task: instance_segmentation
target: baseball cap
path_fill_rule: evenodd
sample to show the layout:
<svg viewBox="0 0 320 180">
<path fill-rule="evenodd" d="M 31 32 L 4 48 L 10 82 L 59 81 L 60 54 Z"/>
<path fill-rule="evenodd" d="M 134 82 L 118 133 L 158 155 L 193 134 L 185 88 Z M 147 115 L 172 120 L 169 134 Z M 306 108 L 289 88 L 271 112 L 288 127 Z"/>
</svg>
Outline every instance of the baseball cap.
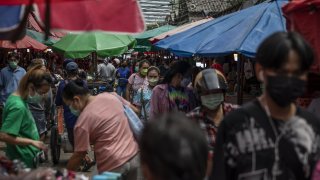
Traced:
<svg viewBox="0 0 320 180">
<path fill-rule="evenodd" d="M 78 70 L 78 67 L 77 63 L 73 62 L 69 62 L 66 66 L 66 70 L 70 72 L 70 71 L 74 71 Z"/>
<path fill-rule="evenodd" d="M 65 59 L 63 63 L 63 68 L 66 69 L 67 64 L 71 62 L 75 62 L 74 61 L 73 59 Z"/>
</svg>

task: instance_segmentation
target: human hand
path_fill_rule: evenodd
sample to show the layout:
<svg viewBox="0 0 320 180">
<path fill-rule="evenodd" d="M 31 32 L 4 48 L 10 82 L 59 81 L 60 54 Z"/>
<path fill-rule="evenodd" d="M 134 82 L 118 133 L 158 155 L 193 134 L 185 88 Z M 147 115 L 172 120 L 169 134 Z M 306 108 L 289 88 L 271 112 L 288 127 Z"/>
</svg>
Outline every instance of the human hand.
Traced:
<svg viewBox="0 0 320 180">
<path fill-rule="evenodd" d="M 48 150 L 48 147 L 41 141 L 33 141 L 32 144 L 34 146 L 41 150 L 46 151 Z"/>
</svg>

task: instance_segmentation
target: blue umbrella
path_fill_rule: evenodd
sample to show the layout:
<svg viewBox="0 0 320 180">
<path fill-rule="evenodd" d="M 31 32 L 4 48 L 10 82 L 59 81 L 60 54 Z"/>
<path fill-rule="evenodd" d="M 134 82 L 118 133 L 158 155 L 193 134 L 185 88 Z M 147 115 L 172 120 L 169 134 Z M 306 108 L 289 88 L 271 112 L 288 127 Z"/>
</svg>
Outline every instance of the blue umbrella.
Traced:
<svg viewBox="0 0 320 180">
<path fill-rule="evenodd" d="M 257 5 L 210 21 L 183 32 L 177 34 L 164 39 L 154 45 L 163 49 L 167 49 L 176 55 L 179 56 L 189 57 L 194 55 L 207 56 L 221 56 L 236 52 L 241 53 L 249 57 L 254 57 L 258 46 L 265 38 L 275 32 L 282 31 L 286 31 L 285 24 L 285 20 L 282 14 L 281 7 L 289 1 L 286 0 L 277 0 L 279 1 L 268 2 Z"/>
</svg>

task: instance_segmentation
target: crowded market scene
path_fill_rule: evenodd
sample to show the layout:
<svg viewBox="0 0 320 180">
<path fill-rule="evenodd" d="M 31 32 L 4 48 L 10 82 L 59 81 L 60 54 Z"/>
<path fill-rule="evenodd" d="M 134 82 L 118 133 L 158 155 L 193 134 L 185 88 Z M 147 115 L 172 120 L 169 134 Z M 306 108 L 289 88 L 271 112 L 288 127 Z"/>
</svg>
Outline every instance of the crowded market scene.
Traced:
<svg viewBox="0 0 320 180">
<path fill-rule="evenodd" d="M 320 35 L 320 0 L 98 0 L 0 0 L 0 180 L 178 180 L 320 180 Z"/>
</svg>

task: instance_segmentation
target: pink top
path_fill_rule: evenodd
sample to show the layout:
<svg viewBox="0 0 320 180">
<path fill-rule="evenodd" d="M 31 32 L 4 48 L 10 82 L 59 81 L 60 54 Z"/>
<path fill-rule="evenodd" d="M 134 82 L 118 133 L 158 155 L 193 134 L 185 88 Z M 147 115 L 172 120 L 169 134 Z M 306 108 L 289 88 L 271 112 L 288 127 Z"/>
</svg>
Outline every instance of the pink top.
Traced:
<svg viewBox="0 0 320 180">
<path fill-rule="evenodd" d="M 109 93 L 104 93 L 97 96 L 88 104 L 80 115 L 77 121 L 74 129 L 75 143 L 75 152 L 79 152 L 88 151 L 90 148 L 90 144 L 94 145 L 94 149 L 99 173 L 112 170 L 119 167 L 128 161 L 138 153 L 138 146 L 134 138 L 128 123 L 127 117 L 124 113 L 122 102 L 114 95 Z M 124 103 L 129 104 L 128 102 L 122 99 Z"/>
</svg>

